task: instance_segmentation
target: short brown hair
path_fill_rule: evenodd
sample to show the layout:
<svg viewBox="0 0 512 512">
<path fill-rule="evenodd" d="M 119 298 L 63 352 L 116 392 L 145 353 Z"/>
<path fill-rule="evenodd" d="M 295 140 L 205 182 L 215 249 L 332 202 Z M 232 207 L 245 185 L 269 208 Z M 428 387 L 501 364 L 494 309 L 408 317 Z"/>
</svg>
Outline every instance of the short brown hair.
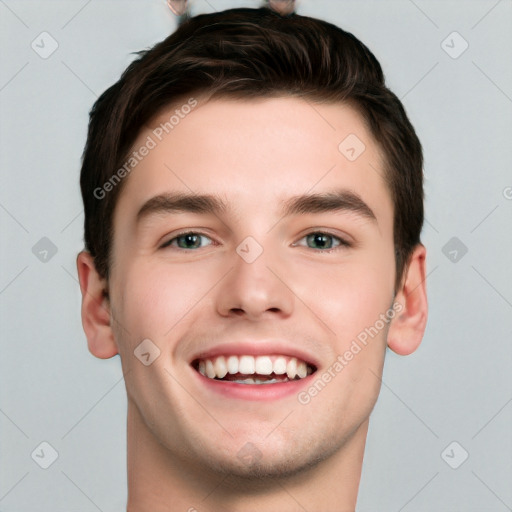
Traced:
<svg viewBox="0 0 512 512">
<path fill-rule="evenodd" d="M 124 182 L 120 182 L 100 199 L 94 191 L 107 182 L 122 165 L 142 127 L 165 108 L 182 98 L 193 95 L 220 98 L 244 99 L 283 96 L 294 96 L 317 102 L 350 104 L 360 113 L 384 156 L 386 181 L 394 204 L 394 241 L 396 260 L 396 287 L 399 287 L 408 259 L 414 247 L 419 243 L 423 220 L 423 159 L 421 145 L 399 99 L 386 87 L 380 64 L 370 50 L 353 35 L 325 21 L 296 14 L 283 16 L 267 8 L 237 8 L 190 18 L 168 37 L 150 49 L 140 52 L 138 58 L 129 65 L 119 80 L 102 94 L 91 109 L 87 141 L 84 150 L 80 181 L 85 213 L 85 247 L 93 256 L 96 269 L 101 277 L 108 279 L 113 231 L 113 213 Z"/>
</svg>

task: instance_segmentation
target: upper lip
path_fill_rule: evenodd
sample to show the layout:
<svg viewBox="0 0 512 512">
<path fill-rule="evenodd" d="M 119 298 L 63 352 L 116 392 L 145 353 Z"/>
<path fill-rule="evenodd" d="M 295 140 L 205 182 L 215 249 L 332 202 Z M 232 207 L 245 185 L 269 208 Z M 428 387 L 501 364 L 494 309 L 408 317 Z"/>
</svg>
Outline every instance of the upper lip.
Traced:
<svg viewBox="0 0 512 512">
<path fill-rule="evenodd" d="M 316 369 L 320 366 L 315 356 L 306 351 L 301 349 L 286 342 L 274 339 L 268 339 L 266 340 L 247 340 L 238 342 L 222 343 L 211 347 L 195 354 L 191 359 L 191 363 L 200 359 L 212 359 L 221 355 L 250 355 L 254 356 L 265 355 L 280 355 L 294 357 L 305 362 Z"/>
</svg>

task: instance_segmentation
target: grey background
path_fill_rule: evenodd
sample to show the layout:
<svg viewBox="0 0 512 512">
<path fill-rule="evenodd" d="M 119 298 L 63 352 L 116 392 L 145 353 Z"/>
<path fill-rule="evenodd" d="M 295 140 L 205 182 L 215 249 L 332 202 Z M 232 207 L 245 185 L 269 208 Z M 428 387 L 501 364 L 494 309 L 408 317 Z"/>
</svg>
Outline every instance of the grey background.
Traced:
<svg viewBox="0 0 512 512">
<path fill-rule="evenodd" d="M 429 323 L 421 348 L 409 357 L 387 354 L 381 395 L 372 416 L 359 495 L 358 512 L 417 511 L 512 511 L 512 268 L 511 264 L 512 238 L 512 1 L 301 1 L 297 12 L 323 18 L 352 32 L 370 47 L 382 64 L 390 87 L 401 97 L 425 148 L 426 216 L 423 238 L 428 250 Z M 78 180 L 89 110 L 98 95 L 117 78 L 134 56 L 130 53 L 153 45 L 174 30 L 176 21 L 162 0 L 117 1 L 83 0 L 47 1 L 0 0 L 2 55 L 0 69 L 0 172 L 0 217 L 1 239 L 0 309 L 2 330 L 0 412 L 1 451 L 0 508 L 1 512 L 120 511 L 125 505 L 125 425 L 126 403 L 119 358 L 101 362 L 88 353 L 79 315 L 80 299 L 74 260 L 82 245 L 83 216 Z M 193 3 L 193 14 L 244 5 L 255 7 L 260 3 L 212 0 Z M 30 47 L 33 41 L 40 46 L 44 30 L 59 44 L 57 50 L 45 60 Z M 38 446 L 45 440 L 59 453 L 56 461 L 46 470 L 37 465 L 51 462 L 50 449 Z M 454 30 L 470 45 L 467 50 L 455 59 L 465 43 Z M 461 462 L 466 451 L 470 456 L 455 470 L 451 466 Z M 44 49 L 49 50 L 51 41 L 45 38 Z"/>
</svg>

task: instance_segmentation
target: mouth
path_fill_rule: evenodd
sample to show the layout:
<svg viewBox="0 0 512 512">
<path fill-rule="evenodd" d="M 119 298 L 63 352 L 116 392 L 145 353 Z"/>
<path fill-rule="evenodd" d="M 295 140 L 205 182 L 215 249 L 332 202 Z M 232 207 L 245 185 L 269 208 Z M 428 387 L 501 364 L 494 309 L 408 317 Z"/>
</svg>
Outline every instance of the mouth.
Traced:
<svg viewBox="0 0 512 512">
<path fill-rule="evenodd" d="M 287 383 L 304 379 L 316 372 L 317 368 L 312 364 L 297 358 L 284 355 L 221 355 L 213 358 L 195 359 L 192 363 L 192 367 L 199 373 L 208 379 L 242 386 L 247 385 L 267 385 Z"/>
</svg>

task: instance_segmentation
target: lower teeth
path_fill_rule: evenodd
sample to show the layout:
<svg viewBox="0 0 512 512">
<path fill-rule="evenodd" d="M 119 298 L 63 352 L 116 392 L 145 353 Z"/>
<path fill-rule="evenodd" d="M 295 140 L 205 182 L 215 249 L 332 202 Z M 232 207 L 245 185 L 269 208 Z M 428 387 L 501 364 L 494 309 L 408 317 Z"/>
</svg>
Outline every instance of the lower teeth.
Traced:
<svg viewBox="0 0 512 512">
<path fill-rule="evenodd" d="M 262 380 L 251 378 L 246 378 L 248 379 L 244 379 L 230 380 L 229 382 L 237 383 L 242 384 L 270 384 L 284 382 L 289 382 L 289 379 L 281 380 L 276 379 Z"/>
</svg>

